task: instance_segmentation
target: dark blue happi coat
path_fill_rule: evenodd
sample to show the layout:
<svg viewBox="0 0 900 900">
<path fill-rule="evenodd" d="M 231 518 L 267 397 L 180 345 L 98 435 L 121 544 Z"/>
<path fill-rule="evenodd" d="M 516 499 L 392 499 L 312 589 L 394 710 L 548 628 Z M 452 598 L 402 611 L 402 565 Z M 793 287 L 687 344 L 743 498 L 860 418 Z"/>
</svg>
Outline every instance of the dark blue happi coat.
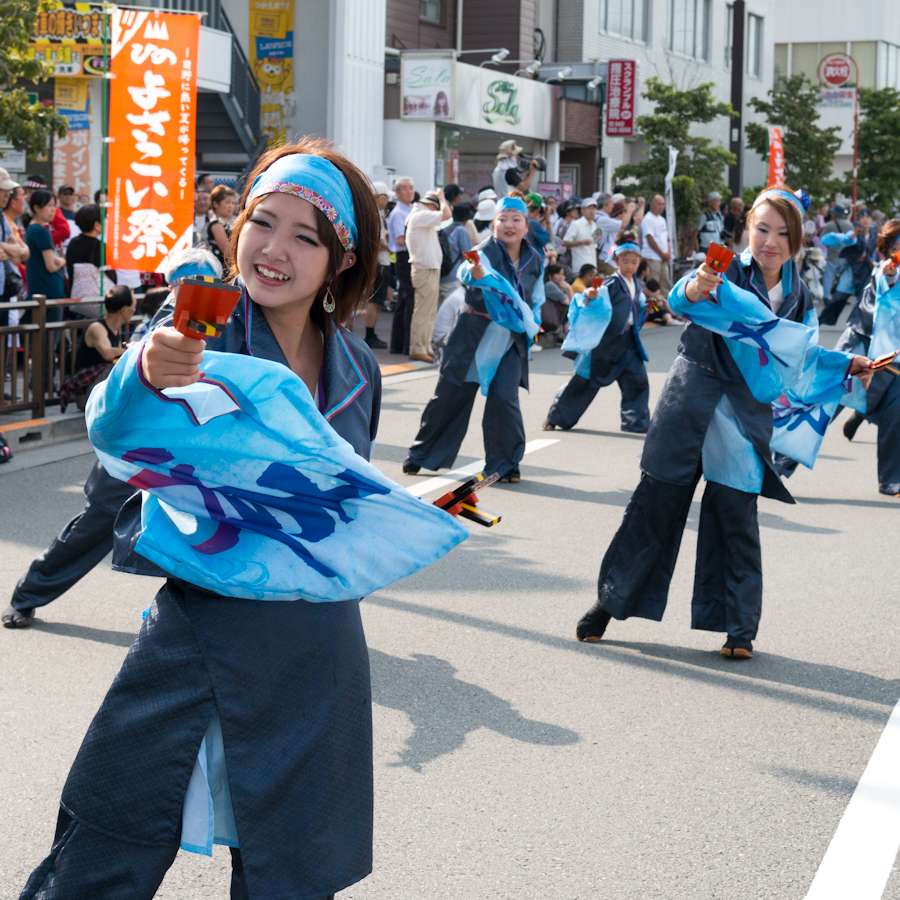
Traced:
<svg viewBox="0 0 900 900">
<path fill-rule="evenodd" d="M 157 597 L 82 744 L 63 791 L 62 804 L 79 822 L 126 841 L 159 846 L 180 841 L 184 801 L 203 737 L 216 715 L 220 721 L 237 835 L 250 897 L 321 897 L 359 880 L 371 871 L 373 803 L 370 682 L 367 651 L 357 600 L 322 602 L 261 602 L 224 596 L 171 577 Z M 324 381 L 327 419 L 334 431 L 366 460 L 374 438 L 380 405 L 380 372 L 372 354 L 360 339 L 342 329 L 325 339 Z M 208 341 L 210 350 L 254 356 L 288 365 L 262 313 L 245 295 L 220 338 Z M 151 573 L 160 571 L 134 551 L 140 548 L 140 508 L 127 504 L 117 523 L 117 562 L 132 571 Z"/>
</svg>

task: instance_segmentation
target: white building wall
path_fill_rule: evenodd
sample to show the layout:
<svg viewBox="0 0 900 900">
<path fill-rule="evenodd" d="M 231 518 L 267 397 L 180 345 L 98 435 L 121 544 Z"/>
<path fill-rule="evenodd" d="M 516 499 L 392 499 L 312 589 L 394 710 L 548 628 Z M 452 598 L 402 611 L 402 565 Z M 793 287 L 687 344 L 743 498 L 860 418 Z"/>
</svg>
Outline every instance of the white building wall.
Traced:
<svg viewBox="0 0 900 900">
<path fill-rule="evenodd" d="M 626 59 L 636 59 L 641 92 L 646 79 L 655 76 L 666 83 L 674 83 L 679 89 L 686 90 L 707 82 L 714 82 L 713 94 L 720 101 L 731 102 L 731 72 L 725 65 L 727 10 L 726 0 L 712 0 L 711 8 L 709 61 L 696 60 L 673 52 L 669 47 L 671 0 L 648 0 L 649 33 L 646 44 L 603 33 L 600 29 L 600 0 L 559 0 L 558 57 L 559 61 Z M 760 81 L 745 75 L 744 84 L 744 123 L 758 119 L 746 105 L 753 96 L 764 97 L 773 85 L 773 49 L 776 33 L 775 0 L 747 0 L 747 13 L 763 17 L 763 61 Z M 640 161 L 642 150 L 639 139 L 612 138 L 603 136 L 602 155 L 606 162 L 606 187 L 611 183 L 612 173 L 622 163 Z M 692 133 L 728 147 L 730 123 L 725 117 L 711 123 L 693 127 Z M 764 176 L 762 163 L 754 152 L 744 150 L 744 185 L 757 185 Z M 637 115 L 651 114 L 654 106 L 642 97 L 638 98 Z M 795 0 L 780 5 L 789 7 Z"/>
<path fill-rule="evenodd" d="M 415 186 L 420 193 L 433 188 L 435 178 L 436 136 L 436 121 L 415 121 L 396 119 L 389 119 L 383 121 L 384 163 L 394 169 L 392 179 L 403 176 L 412 178 Z"/>
<path fill-rule="evenodd" d="M 333 0 L 331 7 L 332 36 L 333 41 L 328 131 L 329 136 L 346 155 L 367 174 L 374 178 L 375 170 L 381 168 L 383 151 L 384 102 L 384 37 L 386 29 L 386 0 Z"/>
</svg>

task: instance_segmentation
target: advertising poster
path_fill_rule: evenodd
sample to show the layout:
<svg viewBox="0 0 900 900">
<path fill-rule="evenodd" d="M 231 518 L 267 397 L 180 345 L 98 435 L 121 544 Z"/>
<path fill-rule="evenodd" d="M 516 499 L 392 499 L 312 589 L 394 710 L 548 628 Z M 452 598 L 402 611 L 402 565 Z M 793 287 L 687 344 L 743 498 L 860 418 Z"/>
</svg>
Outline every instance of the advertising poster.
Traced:
<svg viewBox="0 0 900 900">
<path fill-rule="evenodd" d="M 636 63 L 632 60 L 610 60 L 608 64 L 606 109 L 607 115 L 606 136 L 633 136 L 634 126 L 636 95 Z"/>
<path fill-rule="evenodd" d="M 41 12 L 37 17 L 30 47 L 32 53 L 39 58 L 54 63 L 53 75 L 67 78 L 100 77 L 103 73 L 103 17 L 98 6 L 93 6 L 87 3 L 77 3 L 73 6 L 61 6 L 57 10 Z"/>
<path fill-rule="evenodd" d="M 453 61 L 450 57 L 422 58 L 404 55 L 401 59 L 401 117 L 412 119 L 453 119 Z"/>
<path fill-rule="evenodd" d="M 293 58 L 293 38 L 294 0 L 249 0 L 250 64 L 260 88 L 261 118 L 262 130 L 267 135 L 269 148 L 286 142 L 288 129 L 293 120 L 294 111 Z"/>
<path fill-rule="evenodd" d="M 70 184 L 78 195 L 90 193 L 91 178 L 89 145 L 90 131 L 90 111 L 87 80 L 83 78 L 56 78 L 54 85 L 54 100 L 57 111 L 64 115 L 68 123 L 68 132 L 64 138 L 53 138 L 53 185 Z"/>
<path fill-rule="evenodd" d="M 110 86 L 109 215 L 107 221 L 107 262 L 112 268 L 150 272 L 161 271 L 168 253 L 192 246 L 197 57 L 200 17 L 117 9 L 112 17 L 111 70 L 114 76 Z"/>
</svg>

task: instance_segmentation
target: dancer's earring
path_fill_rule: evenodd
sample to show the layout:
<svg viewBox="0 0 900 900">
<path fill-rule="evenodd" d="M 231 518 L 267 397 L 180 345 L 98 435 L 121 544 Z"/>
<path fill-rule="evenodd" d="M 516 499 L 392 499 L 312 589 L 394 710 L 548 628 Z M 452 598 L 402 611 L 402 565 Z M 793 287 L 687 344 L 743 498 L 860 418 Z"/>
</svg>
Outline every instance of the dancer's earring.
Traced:
<svg viewBox="0 0 900 900">
<path fill-rule="evenodd" d="M 329 285 L 326 289 L 326 293 L 323 299 L 323 307 L 326 313 L 329 314 L 333 313 L 335 309 L 335 301 Z"/>
</svg>

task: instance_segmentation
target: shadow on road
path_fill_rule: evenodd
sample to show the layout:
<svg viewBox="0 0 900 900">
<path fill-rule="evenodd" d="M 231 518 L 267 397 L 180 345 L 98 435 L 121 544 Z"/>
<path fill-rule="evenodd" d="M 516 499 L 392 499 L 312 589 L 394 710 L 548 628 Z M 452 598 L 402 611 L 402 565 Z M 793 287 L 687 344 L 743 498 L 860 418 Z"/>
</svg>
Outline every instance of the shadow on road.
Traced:
<svg viewBox="0 0 900 900">
<path fill-rule="evenodd" d="M 598 661 L 658 672 L 709 684 L 742 694 L 760 694 L 779 701 L 804 706 L 813 705 L 820 710 L 861 719 L 884 722 L 884 711 L 864 708 L 845 702 L 841 698 L 867 702 L 892 709 L 900 695 L 900 680 L 883 678 L 839 667 L 793 659 L 763 652 L 757 654 L 751 662 L 728 661 L 714 651 L 642 642 L 624 642 L 606 639 L 596 644 L 578 643 L 574 637 L 563 637 L 375 594 L 364 602 L 397 611 L 404 612 L 536 643 L 556 649 L 597 657 Z M 797 689 L 815 692 L 815 696 L 797 693 Z"/>
<path fill-rule="evenodd" d="M 375 704 L 406 713 L 415 729 L 399 755 L 401 759 L 392 766 L 406 766 L 418 772 L 426 764 L 461 747 L 469 733 L 483 727 L 514 740 L 537 745 L 560 746 L 575 744 L 581 737 L 569 729 L 524 717 L 505 700 L 478 685 L 459 680 L 454 667 L 447 661 L 428 654 L 413 654 L 411 659 L 396 657 L 370 648 L 369 653 L 372 671 L 373 700 Z"/>
<path fill-rule="evenodd" d="M 138 632 L 130 633 L 114 631 L 79 625 L 55 622 L 47 622 L 36 618 L 31 627 L 37 631 L 124 647 L 130 647 Z"/>
</svg>

